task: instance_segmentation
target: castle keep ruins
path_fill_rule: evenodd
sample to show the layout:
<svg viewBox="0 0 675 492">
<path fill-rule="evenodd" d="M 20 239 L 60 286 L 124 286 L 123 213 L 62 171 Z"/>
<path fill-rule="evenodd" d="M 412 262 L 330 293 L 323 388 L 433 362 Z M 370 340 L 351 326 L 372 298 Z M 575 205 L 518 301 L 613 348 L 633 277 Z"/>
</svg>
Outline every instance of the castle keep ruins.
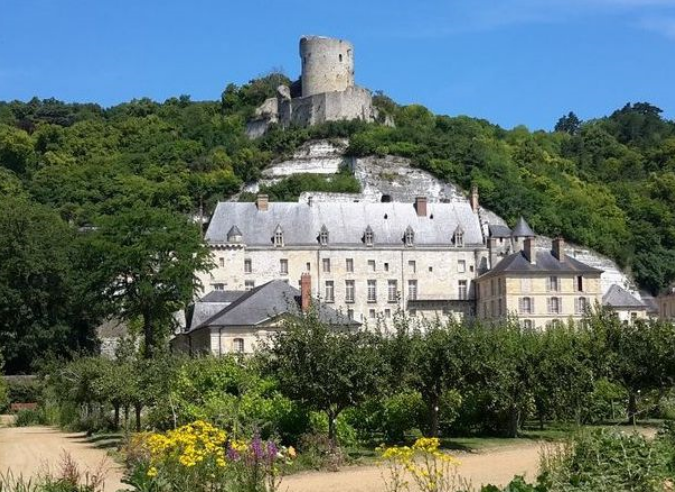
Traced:
<svg viewBox="0 0 675 492">
<path fill-rule="evenodd" d="M 378 115 L 372 103 L 372 93 L 368 90 L 354 84 L 354 57 L 353 46 L 348 41 L 320 36 L 303 36 L 300 41 L 300 52 L 302 67 L 300 80 L 291 88 L 283 85 L 278 87 L 276 97 L 268 99 L 257 109 L 254 118 L 247 124 L 247 133 L 249 137 L 256 138 L 264 134 L 272 123 L 278 123 L 285 127 L 292 125 L 309 126 L 329 121 L 357 119 L 370 122 L 375 121 Z"/>
</svg>

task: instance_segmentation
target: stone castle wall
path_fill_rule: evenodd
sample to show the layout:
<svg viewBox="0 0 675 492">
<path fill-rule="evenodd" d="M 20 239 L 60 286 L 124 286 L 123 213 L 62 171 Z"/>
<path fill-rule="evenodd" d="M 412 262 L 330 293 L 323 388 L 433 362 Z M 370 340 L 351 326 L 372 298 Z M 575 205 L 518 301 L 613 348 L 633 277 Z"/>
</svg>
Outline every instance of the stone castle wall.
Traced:
<svg viewBox="0 0 675 492">
<path fill-rule="evenodd" d="M 343 91 L 350 87 L 354 86 L 354 68 L 353 47 L 351 43 L 343 40 L 317 36 L 303 36 L 300 41 L 300 53 L 302 64 L 302 97 L 310 96 L 327 92 Z"/>
</svg>

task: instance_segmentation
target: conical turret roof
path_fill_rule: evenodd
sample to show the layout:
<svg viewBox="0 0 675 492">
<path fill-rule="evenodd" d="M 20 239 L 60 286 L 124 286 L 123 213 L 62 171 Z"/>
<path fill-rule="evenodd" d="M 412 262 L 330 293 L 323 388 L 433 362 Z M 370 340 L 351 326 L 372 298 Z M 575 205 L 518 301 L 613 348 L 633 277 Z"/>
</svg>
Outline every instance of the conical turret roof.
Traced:
<svg viewBox="0 0 675 492">
<path fill-rule="evenodd" d="M 518 221 L 512 232 L 512 237 L 535 237 L 536 235 L 530 227 L 522 216 L 521 216 Z"/>
</svg>

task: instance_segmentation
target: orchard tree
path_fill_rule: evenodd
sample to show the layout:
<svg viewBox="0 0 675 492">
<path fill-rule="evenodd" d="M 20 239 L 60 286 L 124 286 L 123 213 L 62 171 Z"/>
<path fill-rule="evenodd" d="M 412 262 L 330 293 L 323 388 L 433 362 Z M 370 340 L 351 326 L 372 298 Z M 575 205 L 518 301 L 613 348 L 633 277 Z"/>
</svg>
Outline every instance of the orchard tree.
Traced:
<svg viewBox="0 0 675 492">
<path fill-rule="evenodd" d="M 320 321 L 316 313 L 311 312 L 304 316 L 288 319 L 280 332 L 273 337 L 266 354 L 267 370 L 277 378 L 281 392 L 291 399 L 299 402 L 312 410 L 323 412 L 328 416 L 328 437 L 331 443 L 336 443 L 336 420 L 342 411 L 349 407 L 354 406 L 377 394 L 381 387 L 384 369 L 376 335 L 359 329 L 349 329 L 327 325 Z"/>
<path fill-rule="evenodd" d="M 120 316 L 128 321 L 140 317 L 143 328 L 145 356 L 149 357 L 164 344 L 175 324 L 173 314 L 187 305 L 200 285 L 197 273 L 207 271 L 211 264 L 211 258 L 197 225 L 189 223 L 185 217 L 165 210 L 151 208 L 145 205 L 136 205 L 113 216 L 103 218 L 98 229 L 88 239 L 88 260 L 93 270 L 91 291 L 101 293 L 101 300 L 110 316 Z"/>
</svg>

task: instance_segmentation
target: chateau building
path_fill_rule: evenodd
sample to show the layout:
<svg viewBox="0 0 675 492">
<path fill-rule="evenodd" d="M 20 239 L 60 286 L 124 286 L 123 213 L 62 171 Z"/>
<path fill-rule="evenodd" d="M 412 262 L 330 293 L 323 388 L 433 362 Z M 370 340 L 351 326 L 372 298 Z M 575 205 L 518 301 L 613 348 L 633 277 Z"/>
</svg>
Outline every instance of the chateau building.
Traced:
<svg viewBox="0 0 675 492">
<path fill-rule="evenodd" d="M 205 237 L 214 252 L 216 267 L 201 280 L 208 290 L 247 291 L 272 280 L 283 280 L 294 286 L 304 272 L 312 275 L 313 295 L 321 302 L 343 312 L 352 320 L 374 322 L 379 317 L 390 318 L 400 309 L 412 316 L 454 315 L 460 317 L 474 314 L 476 276 L 487 270 L 489 258 L 478 215 L 477 192 L 471 202 L 428 203 L 426 198 L 418 198 L 415 203 L 321 202 L 298 203 L 270 202 L 261 194 L 255 203 L 222 202 L 217 205 Z"/>
<path fill-rule="evenodd" d="M 602 291 L 600 282 L 601 270 L 589 266 L 565 254 L 563 238 L 553 240 L 553 251 L 536 250 L 534 234 L 523 220 L 515 230 L 508 247 L 516 251 L 504 257 L 488 272 L 477 278 L 478 291 L 477 316 L 482 319 L 498 319 L 516 315 L 524 326 L 531 328 L 544 328 L 552 323 L 570 320 L 579 320 L 601 300 Z M 517 250 L 521 243 L 523 249 Z"/>
</svg>

